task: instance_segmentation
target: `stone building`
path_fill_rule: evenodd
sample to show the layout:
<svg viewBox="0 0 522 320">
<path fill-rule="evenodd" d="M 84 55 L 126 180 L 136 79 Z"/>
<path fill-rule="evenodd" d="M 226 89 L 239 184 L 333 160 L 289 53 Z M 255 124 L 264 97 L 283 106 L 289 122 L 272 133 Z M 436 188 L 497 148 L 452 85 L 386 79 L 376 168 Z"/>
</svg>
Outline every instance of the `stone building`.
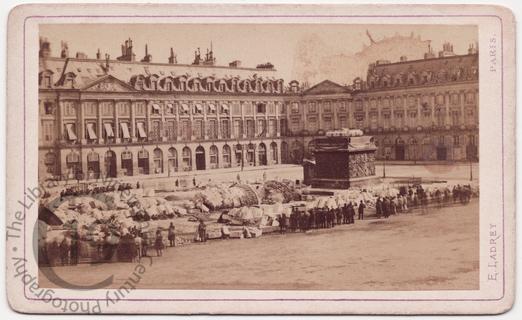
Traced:
<svg viewBox="0 0 522 320">
<path fill-rule="evenodd" d="M 313 139 L 323 135 L 330 129 L 357 128 L 374 137 L 377 145 L 377 159 L 414 160 L 476 160 L 478 153 L 478 51 L 471 45 L 467 55 L 455 55 L 451 44 L 445 44 L 437 58 L 430 47 L 424 59 L 408 61 L 406 57 L 401 57 L 399 62 L 379 61 L 369 66 L 366 79 L 356 78 L 351 85 L 345 86 L 326 80 L 304 90 L 296 80 L 285 84 L 271 63 L 263 63 L 254 68 L 242 67 L 240 61 L 233 61 L 227 66 L 218 66 L 212 48 L 203 55 L 197 48 L 192 64 L 179 64 L 172 48 L 167 63 L 155 62 L 146 45 L 143 58 L 137 58 L 130 38 L 121 47 L 121 55 L 115 60 L 98 52 L 93 60 L 81 52 L 70 58 L 67 43 L 62 43 L 61 57 L 52 57 L 50 43 L 41 38 L 39 66 L 39 178 L 82 179 L 144 175 L 167 176 L 195 170 L 290 163 L 301 163 L 303 158 L 313 157 Z"/>
<path fill-rule="evenodd" d="M 79 177 L 83 179 L 144 175 L 169 176 L 179 172 L 243 166 L 267 165 L 281 163 L 282 134 L 281 125 L 285 125 L 285 90 L 283 80 L 276 77 L 276 71 L 273 67 L 262 65 L 256 68 L 241 68 L 238 60 L 227 66 L 216 66 L 212 48 L 203 58 L 198 48 L 192 64 L 177 64 L 173 49 L 168 63 L 154 63 L 146 47 L 144 58 L 138 63 L 130 38 L 122 47 L 122 55 L 113 61 L 107 54 L 104 60 L 98 50 L 97 59 L 71 58 L 63 50 L 60 58 L 51 57 L 49 43 L 43 40 L 41 44 L 39 79 L 39 112 L 40 116 L 39 153 L 39 173 L 41 178 L 75 179 Z"/>
<path fill-rule="evenodd" d="M 427 160 L 478 161 L 478 105 L 479 101 L 478 82 L 478 53 L 475 46 L 471 44 L 467 55 L 455 55 L 452 44 L 446 43 L 437 57 L 430 46 L 423 59 L 408 61 L 407 57 L 400 57 L 400 61 L 393 63 L 381 60 L 369 65 L 366 79 L 356 78 L 350 86 L 343 86 L 326 80 L 292 97 L 291 107 L 288 112 L 289 132 L 286 139 L 290 147 L 289 155 L 292 161 L 298 162 L 300 158 L 312 156 L 313 150 L 313 139 L 331 129 L 352 128 L 362 129 L 365 134 L 374 136 L 378 149 L 376 156 L 379 159 L 423 161 Z"/>
</svg>

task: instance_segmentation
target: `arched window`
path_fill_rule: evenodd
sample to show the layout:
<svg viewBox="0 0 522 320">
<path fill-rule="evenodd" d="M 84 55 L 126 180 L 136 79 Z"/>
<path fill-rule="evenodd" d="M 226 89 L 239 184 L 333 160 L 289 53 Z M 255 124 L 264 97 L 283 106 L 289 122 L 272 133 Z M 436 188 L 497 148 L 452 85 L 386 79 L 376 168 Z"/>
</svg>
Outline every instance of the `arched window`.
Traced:
<svg viewBox="0 0 522 320">
<path fill-rule="evenodd" d="M 223 166 L 227 168 L 231 166 L 231 150 L 229 146 L 224 144 L 222 153 L 223 161 Z"/>
<path fill-rule="evenodd" d="M 274 142 L 273 142 L 270 144 L 271 156 L 272 161 L 274 164 L 278 164 L 278 148 L 276 143 Z"/>
<path fill-rule="evenodd" d="M 163 173 L 163 153 L 161 149 L 157 148 L 153 151 L 154 171 L 155 174 Z"/>
<path fill-rule="evenodd" d="M 258 147 L 258 159 L 259 165 L 267 165 L 267 161 L 266 146 L 264 143 L 260 143 Z"/>
<path fill-rule="evenodd" d="M 123 171 L 124 169 L 124 174 L 127 176 L 132 176 L 133 174 L 133 156 L 131 152 L 127 150 L 121 153 L 121 167 Z M 106 168 L 110 167 L 114 167 L 115 169 L 116 159 L 114 155 L 114 161 L 112 162 L 113 161 L 108 162 L 107 153 L 106 156 Z"/>
<path fill-rule="evenodd" d="M 75 178 L 77 173 L 80 173 L 81 169 L 81 165 L 79 153 L 72 151 L 66 156 L 66 166 L 67 170 L 68 178 L 73 179 Z"/>
<path fill-rule="evenodd" d="M 210 162 L 211 169 L 218 168 L 219 161 L 218 158 L 218 148 L 214 145 L 213 144 L 210 148 L 209 152 Z"/>
<path fill-rule="evenodd" d="M 289 162 L 289 147 L 287 142 L 283 141 L 281 144 L 281 155 L 282 163 L 285 164 Z"/>
<path fill-rule="evenodd" d="M 178 171 L 178 159 L 177 150 L 173 147 L 172 147 L 168 149 L 168 167 L 169 173 Z"/>
<path fill-rule="evenodd" d="M 138 170 L 139 174 L 149 174 L 149 154 L 147 150 L 143 149 L 138 151 Z"/>
<path fill-rule="evenodd" d="M 95 179 L 99 178 L 100 168 L 99 158 L 99 154 L 93 151 L 92 151 L 87 154 L 87 179 Z"/>
<path fill-rule="evenodd" d="M 247 155 L 246 159 L 248 164 L 251 165 L 255 165 L 255 147 L 251 142 L 247 147 Z"/>
<path fill-rule="evenodd" d="M 191 168 L 192 164 L 192 157 L 190 148 L 186 147 L 184 147 L 182 151 L 182 165 L 183 171 L 189 171 L 193 168 Z"/>
</svg>

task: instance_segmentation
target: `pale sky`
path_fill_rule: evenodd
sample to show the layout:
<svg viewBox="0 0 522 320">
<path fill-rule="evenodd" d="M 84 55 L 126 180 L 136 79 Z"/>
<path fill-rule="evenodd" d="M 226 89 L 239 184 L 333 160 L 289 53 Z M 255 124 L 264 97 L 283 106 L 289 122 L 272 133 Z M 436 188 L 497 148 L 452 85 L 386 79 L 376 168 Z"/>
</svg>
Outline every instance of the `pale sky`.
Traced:
<svg viewBox="0 0 522 320">
<path fill-rule="evenodd" d="M 180 64 L 191 64 L 195 49 L 200 47 L 203 55 L 212 40 L 215 55 L 218 65 L 225 65 L 234 60 L 241 60 L 244 67 L 254 67 L 258 64 L 268 62 L 274 64 L 281 77 L 288 81 L 292 73 L 293 59 L 298 45 L 312 35 L 319 37 L 327 50 L 327 54 L 354 54 L 371 43 L 365 31 L 368 30 L 375 41 L 398 34 L 408 36 L 413 32 L 415 36 L 420 35 L 422 40 L 431 40 L 434 51 L 438 52 L 446 41 L 453 43 L 455 54 L 465 54 L 470 43 L 476 42 L 478 38 L 478 30 L 476 26 L 462 25 L 362 25 L 340 24 L 168 24 L 48 24 L 40 26 L 40 36 L 50 39 L 53 56 L 59 56 L 61 39 L 69 43 L 69 56 L 75 56 L 77 51 L 83 52 L 93 59 L 99 47 L 103 56 L 108 52 L 113 60 L 121 54 L 120 45 L 129 37 L 133 39 L 134 49 L 137 61 L 144 57 L 144 47 L 146 43 L 154 62 L 166 63 L 172 46 Z"/>
</svg>

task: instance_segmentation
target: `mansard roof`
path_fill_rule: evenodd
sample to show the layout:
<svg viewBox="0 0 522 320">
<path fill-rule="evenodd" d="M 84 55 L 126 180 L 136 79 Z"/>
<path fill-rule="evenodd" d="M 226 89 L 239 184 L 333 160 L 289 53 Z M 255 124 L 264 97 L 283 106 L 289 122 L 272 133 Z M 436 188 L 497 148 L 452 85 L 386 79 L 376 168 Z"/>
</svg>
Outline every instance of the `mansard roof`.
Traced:
<svg viewBox="0 0 522 320">
<path fill-rule="evenodd" d="M 457 68 L 467 68 L 475 66 L 478 66 L 478 54 L 469 54 L 467 55 L 458 55 L 446 57 L 440 57 L 399 62 L 384 64 L 379 64 L 371 66 L 370 65 L 369 72 L 373 71 L 379 75 L 388 75 L 392 76 L 401 73 L 406 74 L 414 72 L 417 73 L 421 73 L 425 71 L 430 71 L 437 72 L 442 69 L 449 70 Z"/>
<path fill-rule="evenodd" d="M 105 60 L 69 58 L 48 58 L 44 59 L 40 59 L 39 71 L 50 70 L 59 78 L 70 71 L 76 75 L 76 87 L 82 88 L 104 75 L 109 74 L 118 79 L 129 84 L 132 77 L 140 74 L 145 76 L 156 75 L 161 78 L 170 76 L 175 77 L 183 75 L 201 78 L 212 76 L 216 78 L 227 78 L 237 77 L 244 79 L 252 79 L 256 77 L 275 80 L 278 76 L 275 69 L 240 68 L 224 66 L 190 65 L 158 63 L 148 63 L 112 60 L 108 61 L 108 69 Z"/>
</svg>

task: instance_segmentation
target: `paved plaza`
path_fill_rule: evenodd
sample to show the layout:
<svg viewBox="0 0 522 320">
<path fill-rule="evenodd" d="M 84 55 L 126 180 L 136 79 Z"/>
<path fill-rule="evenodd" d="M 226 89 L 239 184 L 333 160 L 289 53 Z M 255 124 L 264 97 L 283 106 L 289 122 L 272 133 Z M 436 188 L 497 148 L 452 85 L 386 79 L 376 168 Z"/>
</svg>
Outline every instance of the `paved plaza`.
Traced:
<svg viewBox="0 0 522 320">
<path fill-rule="evenodd" d="M 479 273 L 479 205 L 476 199 L 467 205 L 453 205 L 441 209 L 431 208 L 427 211 L 418 210 L 384 219 L 357 220 L 354 225 L 345 225 L 303 233 L 269 235 L 254 239 L 232 240 L 216 240 L 184 247 L 168 248 L 161 258 L 153 258 L 151 266 L 148 259 L 143 260 L 147 270 L 137 288 L 174 289 L 265 289 L 355 290 L 477 290 Z M 61 277 L 72 284 L 90 285 L 114 274 L 114 282 L 110 287 L 116 288 L 121 286 L 133 272 L 137 263 L 111 263 L 103 264 L 54 267 L 54 271 Z M 40 272 L 40 287 L 56 287 Z"/>
</svg>

